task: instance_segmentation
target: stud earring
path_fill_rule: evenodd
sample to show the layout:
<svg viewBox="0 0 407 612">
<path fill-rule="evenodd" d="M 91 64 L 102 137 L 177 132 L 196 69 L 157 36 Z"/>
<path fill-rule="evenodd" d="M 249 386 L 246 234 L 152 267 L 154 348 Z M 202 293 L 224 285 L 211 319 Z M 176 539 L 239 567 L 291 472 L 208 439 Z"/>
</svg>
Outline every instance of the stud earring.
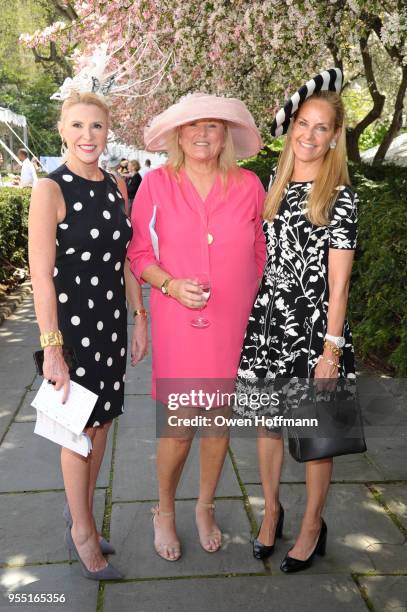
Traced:
<svg viewBox="0 0 407 612">
<path fill-rule="evenodd" d="M 330 149 L 335 149 L 336 147 L 336 141 L 332 140 L 329 146 L 330 146 Z"/>
<path fill-rule="evenodd" d="M 61 157 L 63 157 L 66 155 L 68 148 L 67 150 L 67 146 L 64 140 L 62 140 L 60 151 Z"/>
</svg>

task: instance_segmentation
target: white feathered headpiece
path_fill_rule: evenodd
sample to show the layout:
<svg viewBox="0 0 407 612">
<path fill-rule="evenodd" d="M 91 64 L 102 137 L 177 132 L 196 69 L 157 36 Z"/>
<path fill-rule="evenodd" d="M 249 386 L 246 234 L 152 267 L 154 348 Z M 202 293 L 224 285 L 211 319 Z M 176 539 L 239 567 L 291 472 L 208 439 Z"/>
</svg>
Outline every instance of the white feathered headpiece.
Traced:
<svg viewBox="0 0 407 612">
<path fill-rule="evenodd" d="M 64 100 L 74 93 L 82 93 L 91 92 L 103 97 L 110 96 L 123 96 L 134 98 L 146 96 L 152 93 L 159 85 L 165 73 L 165 68 L 172 57 L 172 53 L 165 57 L 154 41 L 149 40 L 133 51 L 130 57 L 113 71 L 107 73 L 107 68 L 112 58 L 123 48 L 124 44 L 108 55 L 108 45 L 104 43 L 98 46 L 94 51 L 91 57 L 85 59 L 86 65 L 72 78 L 68 77 L 57 91 L 50 98 L 57 100 Z M 151 42 L 162 57 L 160 67 L 154 74 L 142 79 L 129 78 L 130 73 L 140 64 Z M 130 89 L 138 87 L 150 82 L 154 82 L 148 91 L 143 93 L 127 93 Z M 127 82 L 122 82 L 128 77 Z"/>
</svg>

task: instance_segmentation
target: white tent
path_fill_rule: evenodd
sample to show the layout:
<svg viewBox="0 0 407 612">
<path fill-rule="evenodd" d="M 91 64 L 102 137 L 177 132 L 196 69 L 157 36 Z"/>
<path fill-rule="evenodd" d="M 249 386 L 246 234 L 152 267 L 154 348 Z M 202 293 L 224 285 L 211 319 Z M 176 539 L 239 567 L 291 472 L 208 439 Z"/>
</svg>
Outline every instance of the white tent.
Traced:
<svg viewBox="0 0 407 612">
<path fill-rule="evenodd" d="M 407 133 L 403 133 L 394 139 L 389 148 L 386 154 L 384 162 L 386 164 L 393 164 L 399 166 L 403 166 L 407 167 Z M 364 162 L 369 164 L 373 162 L 374 157 L 378 149 L 378 146 L 371 148 L 361 154 L 361 157 Z"/>
<path fill-rule="evenodd" d="M 27 146 L 28 139 L 27 136 L 27 121 L 25 116 L 17 114 L 6 108 L 0 107 L 0 150 L 2 151 L 6 167 L 10 165 L 11 158 L 19 164 L 21 164 L 14 152 L 14 146 L 15 142 L 18 142 L 18 147 Z M 16 130 L 16 129 L 22 132 L 20 136 Z"/>
</svg>

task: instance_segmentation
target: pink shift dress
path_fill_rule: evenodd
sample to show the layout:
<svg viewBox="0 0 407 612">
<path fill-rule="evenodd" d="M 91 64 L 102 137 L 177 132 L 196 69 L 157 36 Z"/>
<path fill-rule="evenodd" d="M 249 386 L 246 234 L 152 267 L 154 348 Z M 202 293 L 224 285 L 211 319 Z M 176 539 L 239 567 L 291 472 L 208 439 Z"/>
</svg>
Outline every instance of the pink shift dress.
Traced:
<svg viewBox="0 0 407 612">
<path fill-rule="evenodd" d="M 202 313 L 210 322 L 209 327 L 202 329 L 191 327 L 191 320 L 200 312 L 184 306 L 174 299 L 163 294 L 160 289 L 152 288 L 150 302 L 152 345 L 152 396 L 157 398 L 156 383 L 158 379 L 235 379 L 245 330 L 263 271 L 266 255 L 262 221 L 265 193 L 259 178 L 250 171 L 242 169 L 224 185 L 219 175 L 204 202 L 183 170 L 177 176 L 165 166 L 146 174 L 139 188 L 132 209 L 133 236 L 127 253 L 131 268 L 138 280 L 142 282 L 144 269 L 156 263 L 173 278 L 192 278 L 200 273 L 208 274 L 211 284 L 210 297 Z"/>
</svg>

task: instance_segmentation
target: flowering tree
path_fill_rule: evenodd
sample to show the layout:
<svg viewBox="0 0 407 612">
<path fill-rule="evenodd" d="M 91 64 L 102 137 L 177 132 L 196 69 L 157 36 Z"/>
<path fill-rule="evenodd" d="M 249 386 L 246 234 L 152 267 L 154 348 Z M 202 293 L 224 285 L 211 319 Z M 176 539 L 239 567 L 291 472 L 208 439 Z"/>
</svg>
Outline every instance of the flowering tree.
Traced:
<svg viewBox="0 0 407 612">
<path fill-rule="evenodd" d="M 136 87 L 134 93 L 150 95 L 137 98 L 121 98 L 114 104 L 114 117 L 117 134 L 126 141 L 142 143 L 142 128 L 152 116 L 188 92 L 201 90 L 236 96 L 244 100 L 252 112 L 266 139 L 274 113 L 288 94 L 321 69 L 336 65 L 345 69 L 350 87 L 355 79 L 365 79 L 372 99 L 372 107 L 365 117 L 348 132 L 348 149 L 351 159 L 360 160 L 358 144 L 360 135 L 374 121 L 382 115 L 386 97 L 386 81 L 377 69 L 374 52 L 386 53 L 391 63 L 391 71 L 396 94 L 393 98 L 389 128 L 378 151 L 377 160 L 383 159 L 388 147 L 400 128 L 407 83 L 407 9 L 403 0 L 245 0 L 116 0 L 108 2 L 101 0 L 51 0 L 61 17 L 42 32 L 22 36 L 23 42 L 32 48 L 38 58 L 65 57 L 70 55 L 78 63 L 81 52 L 90 53 L 96 45 L 106 41 L 114 48 L 122 47 L 120 54 L 122 62 L 136 51 L 144 55 L 133 71 L 139 80 L 157 73 L 157 82 L 148 81 L 144 88 Z M 171 58 L 166 65 L 164 79 L 159 71 L 164 58 Z M 147 44 L 139 48 L 141 40 Z"/>
</svg>

